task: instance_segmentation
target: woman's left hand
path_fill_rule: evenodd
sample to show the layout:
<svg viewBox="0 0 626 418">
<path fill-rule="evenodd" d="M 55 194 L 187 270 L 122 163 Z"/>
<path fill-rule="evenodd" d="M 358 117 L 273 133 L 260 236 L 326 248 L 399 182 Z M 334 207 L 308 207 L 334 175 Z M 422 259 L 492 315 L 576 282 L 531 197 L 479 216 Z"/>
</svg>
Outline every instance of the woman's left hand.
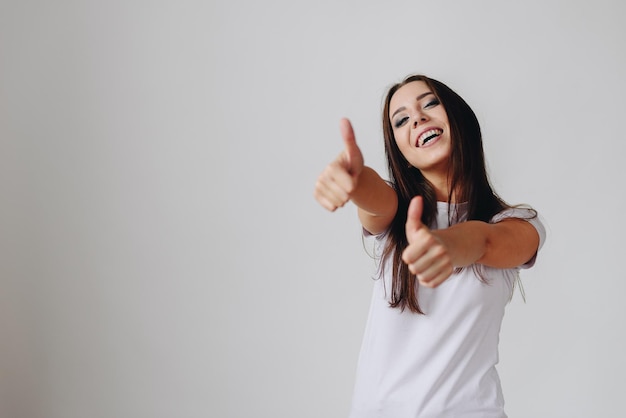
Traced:
<svg viewBox="0 0 626 418">
<path fill-rule="evenodd" d="M 432 231 L 421 222 L 423 203 L 421 196 L 417 196 L 412 199 L 409 206 L 406 225 L 405 225 L 408 244 L 407 248 L 403 251 L 402 258 L 404 262 L 408 265 L 410 271 L 417 276 L 417 278 L 422 285 L 433 288 L 438 286 L 446 280 L 453 273 L 454 269 L 448 247 L 435 231 Z"/>
</svg>

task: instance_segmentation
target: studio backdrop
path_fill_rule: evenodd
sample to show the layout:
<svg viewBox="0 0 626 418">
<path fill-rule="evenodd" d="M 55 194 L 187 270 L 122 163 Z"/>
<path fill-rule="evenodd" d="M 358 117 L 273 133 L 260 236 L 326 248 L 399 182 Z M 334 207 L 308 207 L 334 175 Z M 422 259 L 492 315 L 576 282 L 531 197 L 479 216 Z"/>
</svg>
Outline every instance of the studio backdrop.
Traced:
<svg viewBox="0 0 626 418">
<path fill-rule="evenodd" d="M 381 128 L 382 99 L 387 88 L 407 75 L 421 72 L 449 85 L 473 107 L 481 124 L 490 178 L 499 194 L 509 203 L 533 205 L 546 225 L 548 237 L 534 268 L 521 274 L 526 300 L 518 290 L 507 308 L 501 334 L 499 367 L 509 417 L 514 418 L 583 418 L 618 415 L 622 410 L 623 377 L 626 373 L 624 238 L 624 116 L 626 112 L 625 6 L 620 1 L 311 1 L 139 1 L 1 1 L 0 8 L 0 416 L 8 418 L 68 418 L 347 417 L 356 364 L 376 270 L 352 203 L 332 214 L 316 204 L 312 193 L 317 175 L 343 148 L 338 126 L 341 117 L 350 117 L 366 162 L 387 178 Z"/>
</svg>

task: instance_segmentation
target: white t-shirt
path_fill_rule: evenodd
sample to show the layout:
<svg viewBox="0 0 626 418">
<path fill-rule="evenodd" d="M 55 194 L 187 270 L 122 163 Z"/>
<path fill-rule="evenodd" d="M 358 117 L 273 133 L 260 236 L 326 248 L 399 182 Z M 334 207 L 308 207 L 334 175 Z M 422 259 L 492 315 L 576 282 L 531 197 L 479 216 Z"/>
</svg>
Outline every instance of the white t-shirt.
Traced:
<svg viewBox="0 0 626 418">
<path fill-rule="evenodd" d="M 384 278 L 375 281 L 370 309 L 359 359 L 350 418 L 505 418 L 504 403 L 497 371 L 499 334 L 505 306 L 510 300 L 520 268 L 530 268 L 535 260 L 535 256 L 527 264 L 514 269 L 496 269 L 477 264 L 488 282 L 481 281 L 470 266 L 454 274 L 438 287 L 433 289 L 420 286 L 418 296 L 420 306 L 425 315 L 416 314 L 407 309 L 403 312 L 389 306 L 383 279 L 390 290 L 390 268 L 385 270 Z M 528 218 L 533 215 L 526 209 L 509 209 L 493 217 L 492 223 L 508 217 Z M 438 202 L 437 222 L 431 229 L 448 227 L 448 203 Z M 528 220 L 537 230 L 540 236 L 540 248 L 545 239 L 545 230 L 536 216 Z M 460 222 L 466 218 L 465 204 L 457 206 Z M 383 247 L 387 234 L 376 236 L 379 250 Z"/>
</svg>

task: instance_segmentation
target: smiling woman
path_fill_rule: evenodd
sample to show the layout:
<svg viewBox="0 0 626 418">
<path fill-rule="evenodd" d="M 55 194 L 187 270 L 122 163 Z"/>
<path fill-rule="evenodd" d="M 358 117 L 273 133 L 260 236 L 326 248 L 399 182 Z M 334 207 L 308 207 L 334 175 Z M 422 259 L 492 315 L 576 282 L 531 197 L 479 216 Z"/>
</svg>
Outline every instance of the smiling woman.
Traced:
<svg viewBox="0 0 626 418">
<path fill-rule="evenodd" d="M 463 99 L 443 83 L 422 75 L 414 75 L 391 87 L 386 97 L 382 118 L 385 144 L 390 180 L 385 182 L 373 169 L 366 166 L 349 121 L 342 119 L 341 128 L 345 149 L 318 177 L 314 194 L 319 203 L 331 212 L 351 201 L 356 205 L 365 236 L 376 239 L 379 259 L 380 279 L 376 282 L 358 365 L 351 418 L 386 417 L 390 418 L 443 417 L 466 417 L 499 418 L 506 417 L 497 370 L 499 333 L 506 305 L 511 297 L 520 269 L 532 267 L 545 238 L 545 231 L 534 209 L 509 206 L 493 190 L 487 177 L 480 128 L 475 114 Z"/>
<path fill-rule="evenodd" d="M 394 135 L 397 145 L 408 163 L 420 170 L 423 175 L 434 180 L 437 177 L 446 177 L 447 167 L 451 147 L 450 138 L 450 132 L 447 114 L 431 87 L 424 81 L 418 79 L 408 82 L 394 94 L 388 105 L 390 109 L 396 109 L 391 116 Z"/>
</svg>

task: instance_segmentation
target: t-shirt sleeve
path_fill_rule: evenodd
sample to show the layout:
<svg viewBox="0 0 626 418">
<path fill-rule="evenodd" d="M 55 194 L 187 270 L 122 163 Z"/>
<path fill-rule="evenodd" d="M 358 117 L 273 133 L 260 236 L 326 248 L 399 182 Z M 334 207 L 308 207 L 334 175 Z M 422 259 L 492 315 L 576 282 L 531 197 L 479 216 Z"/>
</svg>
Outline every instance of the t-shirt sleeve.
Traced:
<svg viewBox="0 0 626 418">
<path fill-rule="evenodd" d="M 538 213 L 534 210 L 526 208 L 509 208 L 497 214 L 491 219 L 490 223 L 496 223 L 508 218 L 516 218 L 525 220 L 531 224 L 536 230 L 539 236 L 539 245 L 537 251 L 529 261 L 528 261 L 519 267 L 526 269 L 531 267 L 535 264 L 538 252 L 544 244 L 546 237 L 546 231 Z"/>
</svg>

